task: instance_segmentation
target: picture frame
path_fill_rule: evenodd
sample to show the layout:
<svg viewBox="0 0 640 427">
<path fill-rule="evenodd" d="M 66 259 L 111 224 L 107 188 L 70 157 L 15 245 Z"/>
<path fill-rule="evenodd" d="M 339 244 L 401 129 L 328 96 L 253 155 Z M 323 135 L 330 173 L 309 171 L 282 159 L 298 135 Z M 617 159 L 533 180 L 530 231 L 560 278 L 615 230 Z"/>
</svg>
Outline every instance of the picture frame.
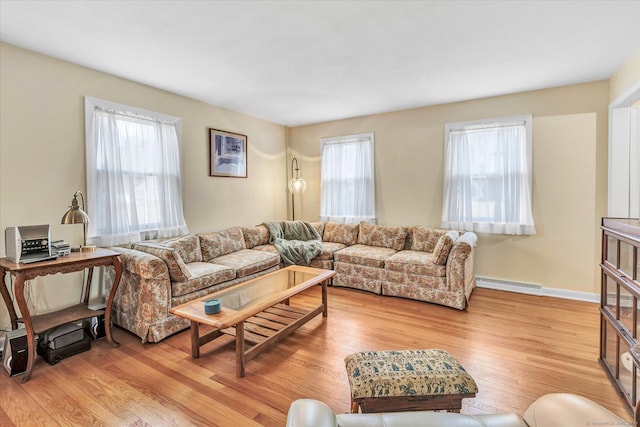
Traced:
<svg viewBox="0 0 640 427">
<path fill-rule="evenodd" d="M 209 176 L 218 177 L 222 177 L 247 178 L 247 150 L 248 138 L 246 135 L 210 128 L 209 129 Z"/>
</svg>

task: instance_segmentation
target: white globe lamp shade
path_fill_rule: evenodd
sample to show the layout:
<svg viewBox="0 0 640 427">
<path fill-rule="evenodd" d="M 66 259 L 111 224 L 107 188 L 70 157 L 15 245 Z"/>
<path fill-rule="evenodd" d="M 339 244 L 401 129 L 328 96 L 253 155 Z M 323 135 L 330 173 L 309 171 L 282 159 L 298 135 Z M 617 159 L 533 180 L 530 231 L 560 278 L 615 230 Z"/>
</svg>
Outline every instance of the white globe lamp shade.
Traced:
<svg viewBox="0 0 640 427">
<path fill-rule="evenodd" d="M 306 189 L 306 184 L 305 180 L 299 177 L 295 178 L 293 178 L 289 181 L 288 186 L 289 191 L 293 194 L 297 193 L 301 193 L 305 191 Z"/>
</svg>

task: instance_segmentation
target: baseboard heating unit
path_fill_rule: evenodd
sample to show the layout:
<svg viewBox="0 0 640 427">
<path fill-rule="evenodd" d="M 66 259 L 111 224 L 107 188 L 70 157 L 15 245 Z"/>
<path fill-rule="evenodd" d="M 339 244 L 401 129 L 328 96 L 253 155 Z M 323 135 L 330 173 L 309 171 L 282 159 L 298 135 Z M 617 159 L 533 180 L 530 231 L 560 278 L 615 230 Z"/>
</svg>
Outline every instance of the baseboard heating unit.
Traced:
<svg viewBox="0 0 640 427">
<path fill-rule="evenodd" d="M 503 280 L 476 276 L 476 283 L 477 287 L 527 294 L 531 295 L 546 296 L 597 303 L 600 299 L 599 294 L 586 292 L 544 287 L 542 285 L 529 283 Z"/>
</svg>

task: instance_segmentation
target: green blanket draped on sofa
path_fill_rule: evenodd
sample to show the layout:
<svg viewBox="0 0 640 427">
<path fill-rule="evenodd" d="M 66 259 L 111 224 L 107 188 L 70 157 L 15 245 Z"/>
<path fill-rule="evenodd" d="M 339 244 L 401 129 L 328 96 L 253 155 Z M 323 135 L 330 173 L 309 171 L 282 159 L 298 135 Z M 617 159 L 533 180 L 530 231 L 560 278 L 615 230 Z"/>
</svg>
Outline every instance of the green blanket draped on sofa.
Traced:
<svg viewBox="0 0 640 427">
<path fill-rule="evenodd" d="M 296 221 L 279 221 L 265 222 L 264 224 L 270 232 L 270 243 L 274 245 L 278 251 L 285 265 L 308 265 L 313 258 L 322 252 L 322 245 L 321 238 L 318 232 L 308 221 Z"/>
</svg>

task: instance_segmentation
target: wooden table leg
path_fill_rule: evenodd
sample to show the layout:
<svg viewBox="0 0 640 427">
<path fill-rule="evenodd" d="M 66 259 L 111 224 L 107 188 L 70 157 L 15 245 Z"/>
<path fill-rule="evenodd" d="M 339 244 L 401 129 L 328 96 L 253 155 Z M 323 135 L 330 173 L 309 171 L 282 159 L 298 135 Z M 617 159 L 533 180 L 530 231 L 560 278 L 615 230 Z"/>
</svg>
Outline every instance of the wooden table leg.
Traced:
<svg viewBox="0 0 640 427">
<path fill-rule="evenodd" d="M 27 365 L 25 373 L 22 379 L 23 383 L 29 380 L 35 361 L 36 354 L 35 341 L 35 336 L 30 314 L 26 303 L 24 294 L 25 276 L 25 272 L 19 272 L 16 274 L 15 287 L 15 296 L 22 318 L 26 330 L 27 346 Z"/>
<path fill-rule="evenodd" d="M 323 317 L 327 317 L 328 315 L 328 310 L 327 301 L 328 303 L 327 290 L 328 280 L 326 280 L 322 282 L 322 302 L 324 307 L 323 310 Z"/>
<path fill-rule="evenodd" d="M 92 284 L 94 267 L 89 267 L 88 270 L 86 284 L 84 290 L 84 294 L 83 303 L 87 305 L 88 305 L 90 294 L 91 286 Z"/>
<path fill-rule="evenodd" d="M 244 326 L 244 322 L 240 322 L 235 326 L 236 332 L 236 377 L 240 378 L 245 376 L 245 359 Z"/>
<path fill-rule="evenodd" d="M 0 292 L 7 308 L 11 323 L 12 330 L 17 329 L 17 316 L 14 305 L 9 292 L 8 288 L 6 284 L 7 271 L 3 269 L 1 272 L 0 277 L 1 282 L 0 285 Z"/>
<path fill-rule="evenodd" d="M 197 359 L 200 355 L 199 347 L 200 349 L 199 338 L 199 324 L 194 321 L 190 321 L 191 344 L 191 348 L 192 358 Z"/>
<path fill-rule="evenodd" d="M 109 343 L 114 347 L 118 347 L 119 343 L 113 339 L 111 329 L 111 318 L 113 302 L 115 297 L 122 273 L 122 265 L 119 257 L 115 256 L 116 257 L 112 257 L 112 263 L 115 271 L 115 275 L 112 287 L 106 303 L 105 314 L 105 335 Z"/>
</svg>

